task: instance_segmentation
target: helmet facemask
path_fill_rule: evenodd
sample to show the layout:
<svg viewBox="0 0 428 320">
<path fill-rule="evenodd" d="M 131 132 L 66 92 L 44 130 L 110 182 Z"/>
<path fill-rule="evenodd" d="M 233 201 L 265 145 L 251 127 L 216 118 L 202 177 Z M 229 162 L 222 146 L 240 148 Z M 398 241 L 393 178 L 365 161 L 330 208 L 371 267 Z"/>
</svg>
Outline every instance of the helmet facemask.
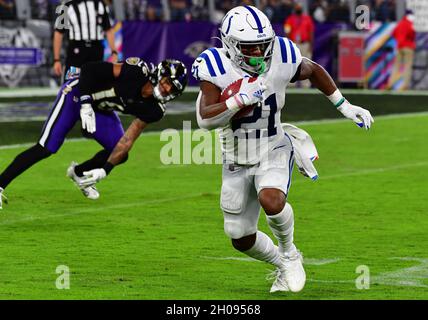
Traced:
<svg viewBox="0 0 428 320">
<path fill-rule="evenodd" d="M 153 87 L 153 95 L 159 102 L 165 103 L 174 99 L 182 94 L 187 84 L 187 70 L 183 63 L 177 60 L 168 59 L 160 62 L 154 71 L 152 78 Z M 165 81 L 164 78 L 166 78 L 172 88 L 167 96 L 162 95 L 161 85 L 161 81 Z"/>
<path fill-rule="evenodd" d="M 239 41 L 238 43 L 239 53 L 237 54 L 235 59 L 239 59 L 239 66 L 244 70 L 251 73 L 259 75 L 268 71 L 270 68 L 273 52 L 273 48 L 274 38 L 270 39 L 266 39 L 262 41 L 254 42 L 249 42 Z M 255 56 L 251 54 L 251 48 L 255 48 L 253 47 L 258 47 L 262 55 Z"/>
<path fill-rule="evenodd" d="M 226 35 L 221 31 L 221 40 L 231 59 L 238 67 L 247 72 L 254 75 L 260 75 L 269 71 L 272 59 L 275 35 L 266 39 L 255 41 L 245 41 L 239 40 L 230 35 Z M 249 54 L 251 47 L 256 47 L 258 46 L 262 54 L 258 56 L 253 56 Z"/>
</svg>

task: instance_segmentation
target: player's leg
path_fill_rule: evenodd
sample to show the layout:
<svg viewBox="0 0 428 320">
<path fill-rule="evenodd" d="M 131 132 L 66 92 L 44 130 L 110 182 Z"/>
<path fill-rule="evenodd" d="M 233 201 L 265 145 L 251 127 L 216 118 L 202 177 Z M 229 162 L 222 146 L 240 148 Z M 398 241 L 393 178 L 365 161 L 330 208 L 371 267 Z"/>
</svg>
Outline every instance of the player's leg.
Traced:
<svg viewBox="0 0 428 320">
<path fill-rule="evenodd" d="M 5 189 L 14 179 L 36 163 L 50 156 L 52 153 L 45 148 L 37 144 L 36 144 L 16 156 L 15 158 L 9 165 L 0 175 L 0 188 Z"/>
<path fill-rule="evenodd" d="M 73 127 L 79 116 L 79 111 L 76 112 L 75 99 L 73 99 L 75 93 L 73 88 L 78 82 L 70 82 L 62 87 L 53 106 L 53 108 L 43 127 L 41 137 L 37 144 L 26 150 L 17 156 L 7 168 L 0 175 L 0 188 L 4 190 L 13 180 L 36 163 L 48 157 L 52 154 L 57 152 L 63 143 L 67 134 Z"/>
<path fill-rule="evenodd" d="M 286 197 L 282 190 L 271 188 L 263 188 L 259 194 L 259 200 L 266 214 L 268 224 L 278 242 L 278 248 L 280 253 L 283 254 L 291 251 L 295 249 L 293 242 L 294 224 L 294 219 L 293 210 L 290 204 L 286 201 Z"/>
<path fill-rule="evenodd" d="M 95 168 L 99 168 L 104 166 L 111 152 L 109 150 L 103 149 L 102 149 L 94 155 L 91 159 L 87 160 L 81 164 L 75 166 L 75 172 L 77 176 L 82 177 L 83 176 L 83 172 L 89 171 Z"/>
<path fill-rule="evenodd" d="M 292 207 L 286 201 L 291 182 L 291 178 L 294 162 L 294 158 L 291 141 L 286 138 L 279 147 L 270 153 L 268 159 L 264 160 L 259 168 L 255 178 L 255 183 L 260 203 L 266 214 L 268 224 L 278 242 L 278 250 L 281 257 L 282 265 L 278 270 L 278 276 L 272 287 L 271 292 L 278 291 L 286 291 L 289 289 L 294 292 L 300 291 L 304 286 L 306 278 L 302 263 L 302 257 L 293 242 L 294 232 L 294 216 Z"/>
<path fill-rule="evenodd" d="M 36 144 L 18 155 L 15 158 L 10 164 L 0 175 L 0 209 L 2 209 L 2 202 L 7 203 L 7 199 L 5 195 L 4 196 L 4 191 L 11 182 L 25 171 L 38 162 L 50 156 L 52 153 L 38 144 Z"/>
<path fill-rule="evenodd" d="M 399 78 L 401 74 L 400 70 L 401 68 L 402 61 L 401 56 L 401 50 L 398 50 L 396 57 L 395 57 L 391 73 L 389 78 L 388 81 L 387 89 L 393 89 L 394 84 Z"/>
<path fill-rule="evenodd" d="M 67 171 L 67 176 L 71 178 L 75 182 L 76 186 L 80 189 L 84 196 L 92 200 L 98 199 L 100 195 L 95 185 L 85 187 L 81 187 L 79 184 L 84 172 L 103 167 L 117 143 L 124 134 L 123 128 L 119 118 L 115 112 L 106 112 L 104 113 L 96 112 L 96 132 L 92 135 L 95 140 L 105 148 L 98 152 L 91 158 L 79 165 L 73 161 Z M 126 158 L 122 163 L 126 161 Z"/>
<path fill-rule="evenodd" d="M 404 50 L 403 48 L 403 62 L 404 66 L 403 77 L 404 79 L 403 90 L 407 90 L 410 88 L 411 84 L 412 76 L 412 72 L 414 56 L 414 50 L 409 48 L 405 48 Z"/>
<path fill-rule="evenodd" d="M 235 167 L 231 170 L 226 164 L 223 168 L 223 180 L 221 196 L 221 205 L 224 215 L 224 230 L 227 236 L 231 239 L 233 247 L 239 251 L 255 259 L 273 264 L 278 267 L 280 266 L 280 257 L 277 248 L 266 234 L 257 230 L 258 221 L 260 210 L 260 205 L 257 198 L 257 194 L 252 181 L 252 176 L 248 174 L 248 169 L 241 167 Z"/>
<path fill-rule="evenodd" d="M 80 165 L 76 167 L 76 173 L 81 176 L 85 171 L 89 171 L 96 168 L 100 168 L 104 166 L 114 148 L 124 134 L 124 130 L 119 117 L 115 112 L 96 112 L 96 124 L 97 128 L 95 134 L 94 132 L 93 137 L 102 147 L 103 145 L 103 150 L 99 151 L 93 158 L 86 161 Z M 122 163 L 126 161 L 126 158 Z"/>
<path fill-rule="evenodd" d="M 94 200 L 98 199 L 100 195 L 95 185 L 87 187 L 81 187 L 79 184 L 84 172 L 103 167 L 117 143 L 124 134 L 123 128 L 119 118 L 115 112 L 96 112 L 96 131 L 92 136 L 99 144 L 103 146 L 103 149 L 98 152 L 91 158 L 79 165 L 73 161 L 67 171 L 67 175 L 74 181 L 76 185 L 81 191 L 85 197 Z"/>
</svg>

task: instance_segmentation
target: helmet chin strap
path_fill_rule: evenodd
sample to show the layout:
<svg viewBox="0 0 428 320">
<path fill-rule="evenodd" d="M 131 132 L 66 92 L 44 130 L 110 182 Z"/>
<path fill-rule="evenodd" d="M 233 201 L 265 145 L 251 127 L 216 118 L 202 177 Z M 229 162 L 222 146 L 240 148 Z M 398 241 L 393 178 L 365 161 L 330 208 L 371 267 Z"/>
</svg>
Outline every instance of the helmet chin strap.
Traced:
<svg viewBox="0 0 428 320">
<path fill-rule="evenodd" d="M 251 57 L 249 60 L 249 65 L 253 66 L 258 67 L 258 71 L 257 72 L 259 75 L 265 72 L 266 68 L 266 64 L 264 60 L 264 58 L 260 57 Z"/>
</svg>

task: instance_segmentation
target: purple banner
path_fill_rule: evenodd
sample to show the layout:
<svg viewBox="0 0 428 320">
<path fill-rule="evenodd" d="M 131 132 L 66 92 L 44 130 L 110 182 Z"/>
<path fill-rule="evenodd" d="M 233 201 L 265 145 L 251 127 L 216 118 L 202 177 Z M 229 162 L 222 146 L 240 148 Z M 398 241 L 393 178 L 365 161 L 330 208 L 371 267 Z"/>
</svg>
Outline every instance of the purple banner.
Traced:
<svg viewBox="0 0 428 320">
<path fill-rule="evenodd" d="M 174 58 L 182 61 L 186 64 L 189 74 L 189 85 L 197 85 L 197 81 L 190 75 L 191 66 L 193 62 L 201 52 L 207 48 L 214 46 L 221 46 L 220 41 L 212 37 L 218 37 L 218 26 L 208 22 L 193 22 L 189 23 L 183 22 L 177 22 L 161 23 L 155 22 L 134 21 L 130 22 L 124 22 L 122 31 L 123 39 L 123 52 L 124 58 L 135 56 L 141 57 L 148 62 L 157 63 L 168 58 Z"/>
<path fill-rule="evenodd" d="M 157 63 L 166 58 L 175 58 L 183 61 L 186 65 L 189 71 L 193 62 L 200 53 L 207 48 L 214 46 L 221 46 L 221 42 L 214 37 L 219 37 L 218 25 L 207 22 L 172 22 L 166 23 L 139 21 L 123 22 L 122 36 L 123 34 L 123 52 L 124 58 L 132 56 L 139 56 L 149 62 Z M 335 45 L 336 36 L 339 31 L 348 29 L 347 24 L 324 24 L 316 26 L 315 37 L 315 47 L 313 59 L 325 67 L 329 73 L 335 74 L 334 60 L 336 56 L 337 49 Z M 284 33 L 282 24 L 274 24 L 273 27 L 278 36 L 284 36 Z M 190 85 L 197 85 L 197 81 L 190 76 Z"/>
<path fill-rule="evenodd" d="M 26 48 L 4 47 L 0 47 L 0 64 L 24 65 L 37 65 L 41 64 L 42 59 L 43 59 L 41 50 L 37 48 Z"/>
</svg>

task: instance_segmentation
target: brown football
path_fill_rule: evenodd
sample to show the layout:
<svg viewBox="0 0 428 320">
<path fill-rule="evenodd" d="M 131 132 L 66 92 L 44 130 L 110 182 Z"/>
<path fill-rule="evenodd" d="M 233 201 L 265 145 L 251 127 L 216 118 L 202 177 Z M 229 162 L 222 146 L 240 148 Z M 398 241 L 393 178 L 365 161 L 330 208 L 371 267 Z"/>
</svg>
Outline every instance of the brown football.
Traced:
<svg viewBox="0 0 428 320">
<path fill-rule="evenodd" d="M 226 101 L 228 98 L 234 95 L 240 91 L 241 83 L 242 85 L 242 78 L 233 82 L 226 87 L 221 93 L 220 102 Z M 236 119 L 244 117 L 251 113 L 253 110 L 257 105 L 258 104 L 252 104 L 254 105 L 246 106 L 237 112 L 232 118 L 232 119 Z M 249 82 L 252 82 L 256 80 L 256 78 L 250 78 Z"/>
</svg>

